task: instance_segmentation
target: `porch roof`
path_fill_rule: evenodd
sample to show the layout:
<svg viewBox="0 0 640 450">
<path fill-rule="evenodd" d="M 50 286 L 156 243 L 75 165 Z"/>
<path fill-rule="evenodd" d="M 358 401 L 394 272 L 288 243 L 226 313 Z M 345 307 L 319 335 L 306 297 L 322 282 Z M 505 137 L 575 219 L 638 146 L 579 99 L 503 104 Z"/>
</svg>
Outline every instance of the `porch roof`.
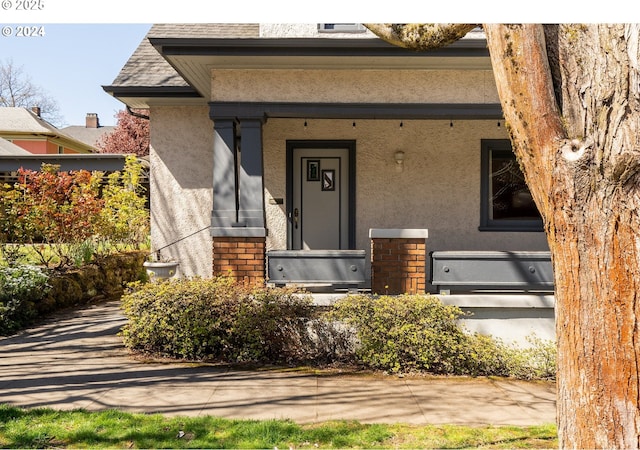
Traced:
<svg viewBox="0 0 640 450">
<path fill-rule="evenodd" d="M 155 103 L 170 104 L 180 102 L 205 104 L 211 97 L 211 69 L 373 69 L 396 70 L 416 69 L 435 70 L 491 70 L 491 64 L 485 38 L 482 34 L 473 34 L 446 47 L 426 52 L 418 52 L 395 46 L 377 38 L 259 38 L 255 28 L 248 28 L 239 34 L 229 23 L 227 29 L 218 25 L 209 27 L 185 26 L 181 28 L 176 25 L 165 27 L 155 24 L 146 37 L 110 86 L 103 86 L 104 90 L 134 108 L 146 108 Z"/>
</svg>

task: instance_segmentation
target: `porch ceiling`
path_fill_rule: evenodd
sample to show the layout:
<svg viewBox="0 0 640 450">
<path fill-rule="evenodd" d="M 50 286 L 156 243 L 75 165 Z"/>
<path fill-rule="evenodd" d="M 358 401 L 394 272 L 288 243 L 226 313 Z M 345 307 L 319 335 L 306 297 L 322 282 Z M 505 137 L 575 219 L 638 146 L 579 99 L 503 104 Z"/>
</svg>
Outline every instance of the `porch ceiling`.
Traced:
<svg viewBox="0 0 640 450">
<path fill-rule="evenodd" d="M 485 39 L 464 39 L 445 48 L 426 52 L 418 52 L 394 46 L 378 39 L 209 39 L 150 38 L 150 42 L 189 84 L 206 99 L 211 98 L 211 69 L 318 69 L 365 70 L 369 69 L 398 70 L 416 69 L 427 70 L 492 70 Z"/>
</svg>

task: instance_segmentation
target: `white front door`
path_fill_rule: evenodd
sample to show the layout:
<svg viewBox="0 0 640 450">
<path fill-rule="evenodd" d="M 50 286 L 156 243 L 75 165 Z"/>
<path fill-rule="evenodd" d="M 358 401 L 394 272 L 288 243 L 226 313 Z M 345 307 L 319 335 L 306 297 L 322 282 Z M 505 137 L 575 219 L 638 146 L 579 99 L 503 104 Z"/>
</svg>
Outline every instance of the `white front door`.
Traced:
<svg viewBox="0 0 640 450">
<path fill-rule="evenodd" d="M 292 250 L 328 250 L 349 249 L 349 214 L 350 210 L 349 179 L 349 148 L 293 148 L 292 203 L 291 220 L 292 228 Z"/>
</svg>

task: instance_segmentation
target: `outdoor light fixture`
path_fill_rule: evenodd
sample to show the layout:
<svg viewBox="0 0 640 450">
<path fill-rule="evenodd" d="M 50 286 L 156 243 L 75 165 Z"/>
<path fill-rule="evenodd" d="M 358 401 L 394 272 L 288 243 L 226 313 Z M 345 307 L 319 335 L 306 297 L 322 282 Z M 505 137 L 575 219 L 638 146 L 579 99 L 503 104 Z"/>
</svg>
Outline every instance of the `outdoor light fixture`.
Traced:
<svg viewBox="0 0 640 450">
<path fill-rule="evenodd" d="M 405 153 L 402 151 L 399 151 L 395 152 L 394 157 L 396 164 L 396 171 L 398 172 L 402 172 L 404 167 L 404 165 Z"/>
</svg>

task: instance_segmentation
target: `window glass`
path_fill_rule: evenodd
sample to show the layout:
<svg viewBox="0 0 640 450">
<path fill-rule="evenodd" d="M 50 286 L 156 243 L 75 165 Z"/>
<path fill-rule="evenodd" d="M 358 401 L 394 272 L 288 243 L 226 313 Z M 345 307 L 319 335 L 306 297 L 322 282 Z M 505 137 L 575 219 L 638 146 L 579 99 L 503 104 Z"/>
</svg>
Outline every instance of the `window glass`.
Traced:
<svg viewBox="0 0 640 450">
<path fill-rule="evenodd" d="M 362 24 L 354 23 L 339 23 L 331 24 L 327 23 L 317 24 L 320 32 L 363 32 L 366 30 Z"/>
<path fill-rule="evenodd" d="M 510 231 L 542 231 L 542 220 L 525 181 L 524 176 L 515 157 L 508 140 L 482 140 L 482 177 L 481 196 L 482 194 L 481 230 Z"/>
</svg>

